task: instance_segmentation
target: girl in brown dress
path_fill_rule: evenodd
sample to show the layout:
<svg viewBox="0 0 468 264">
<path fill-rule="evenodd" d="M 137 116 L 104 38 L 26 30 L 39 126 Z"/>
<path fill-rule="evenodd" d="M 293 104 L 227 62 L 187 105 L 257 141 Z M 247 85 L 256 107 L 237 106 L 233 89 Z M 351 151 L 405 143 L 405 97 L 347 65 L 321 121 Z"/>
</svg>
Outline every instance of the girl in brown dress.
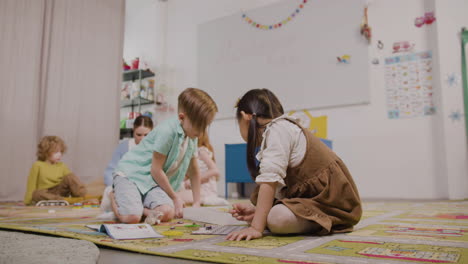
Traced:
<svg viewBox="0 0 468 264">
<path fill-rule="evenodd" d="M 360 198 L 355 184 L 347 168 L 341 159 L 331 150 L 308 130 L 301 127 L 295 119 L 284 115 L 282 105 L 274 94 L 267 89 L 252 89 L 238 101 L 236 115 L 241 136 L 247 143 L 247 164 L 252 177 L 258 185 L 251 197 L 252 205 L 244 203 L 234 204 L 230 213 L 237 219 L 249 222 L 249 227 L 239 231 L 232 232 L 227 236 L 228 240 L 256 239 L 262 237 L 263 231 L 267 228 L 274 234 L 316 234 L 321 235 L 340 232 L 350 232 L 361 218 L 362 210 Z"/>
</svg>

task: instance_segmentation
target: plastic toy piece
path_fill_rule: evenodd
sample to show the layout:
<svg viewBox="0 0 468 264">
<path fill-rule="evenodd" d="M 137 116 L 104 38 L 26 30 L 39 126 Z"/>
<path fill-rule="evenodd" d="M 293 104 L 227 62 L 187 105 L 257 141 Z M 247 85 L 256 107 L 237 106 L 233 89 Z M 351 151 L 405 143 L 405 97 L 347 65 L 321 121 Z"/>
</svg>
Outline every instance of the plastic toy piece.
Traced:
<svg viewBox="0 0 468 264">
<path fill-rule="evenodd" d="M 67 201 L 63 200 L 43 200 L 36 203 L 36 206 L 40 207 L 43 206 L 69 206 L 69 203 Z"/>
<path fill-rule="evenodd" d="M 243 229 L 247 227 L 248 226 L 226 226 L 220 225 L 222 226 L 216 226 L 202 227 L 197 230 L 192 232 L 191 234 L 196 235 L 226 235 L 234 231 L 238 231 Z"/>
</svg>

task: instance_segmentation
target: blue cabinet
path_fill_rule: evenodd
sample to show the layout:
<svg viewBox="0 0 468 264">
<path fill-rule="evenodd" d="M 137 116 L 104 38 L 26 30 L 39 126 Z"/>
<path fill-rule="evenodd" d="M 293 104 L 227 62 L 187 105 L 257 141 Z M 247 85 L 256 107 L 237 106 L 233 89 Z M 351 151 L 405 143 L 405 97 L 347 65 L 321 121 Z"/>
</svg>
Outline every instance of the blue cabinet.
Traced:
<svg viewBox="0 0 468 264">
<path fill-rule="evenodd" d="M 251 177 L 249 172 L 247 168 L 246 157 L 246 143 L 242 144 L 225 144 L 225 197 L 228 198 L 228 183 L 241 183 L 254 182 Z"/>
</svg>

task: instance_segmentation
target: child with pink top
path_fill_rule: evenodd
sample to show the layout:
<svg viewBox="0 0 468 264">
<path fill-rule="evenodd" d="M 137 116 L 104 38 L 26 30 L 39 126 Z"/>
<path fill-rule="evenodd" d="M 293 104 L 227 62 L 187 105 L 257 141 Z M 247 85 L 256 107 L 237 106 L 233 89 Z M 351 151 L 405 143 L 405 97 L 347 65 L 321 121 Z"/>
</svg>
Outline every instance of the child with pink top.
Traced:
<svg viewBox="0 0 468 264">
<path fill-rule="evenodd" d="M 224 199 L 218 196 L 217 183 L 220 173 L 215 162 L 215 160 L 213 148 L 209 141 L 208 134 L 204 133 L 203 135 L 198 138 L 198 165 L 200 170 L 201 178 L 201 187 L 200 192 L 201 200 L 201 204 L 206 205 L 226 205 L 230 204 Z M 178 193 L 185 203 L 193 203 L 193 197 L 190 183 L 190 179 L 185 179 L 184 183 Z"/>
</svg>

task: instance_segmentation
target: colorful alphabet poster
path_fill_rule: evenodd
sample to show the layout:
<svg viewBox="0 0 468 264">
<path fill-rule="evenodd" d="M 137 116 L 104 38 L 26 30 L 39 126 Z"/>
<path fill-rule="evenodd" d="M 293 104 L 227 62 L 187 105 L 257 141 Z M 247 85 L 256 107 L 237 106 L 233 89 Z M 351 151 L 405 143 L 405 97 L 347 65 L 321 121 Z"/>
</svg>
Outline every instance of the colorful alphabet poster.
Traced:
<svg viewBox="0 0 468 264">
<path fill-rule="evenodd" d="M 433 79 L 432 54 L 431 50 L 426 52 L 410 53 L 385 58 L 385 75 L 387 103 L 388 118 L 393 119 L 404 118 L 408 118 L 420 116 L 431 115 L 435 113 L 435 109 L 433 97 L 433 90 L 432 77 Z"/>
</svg>

